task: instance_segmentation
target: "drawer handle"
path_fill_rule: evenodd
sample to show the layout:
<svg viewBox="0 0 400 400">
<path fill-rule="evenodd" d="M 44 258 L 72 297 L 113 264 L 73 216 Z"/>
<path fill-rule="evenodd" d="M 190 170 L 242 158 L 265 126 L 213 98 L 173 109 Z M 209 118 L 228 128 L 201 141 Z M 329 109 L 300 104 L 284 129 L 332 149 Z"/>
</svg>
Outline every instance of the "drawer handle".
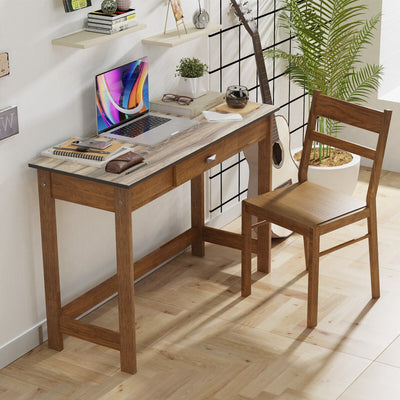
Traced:
<svg viewBox="0 0 400 400">
<path fill-rule="evenodd" d="M 214 162 L 216 159 L 216 154 L 214 154 L 206 158 L 206 161 L 208 164 Z"/>
</svg>

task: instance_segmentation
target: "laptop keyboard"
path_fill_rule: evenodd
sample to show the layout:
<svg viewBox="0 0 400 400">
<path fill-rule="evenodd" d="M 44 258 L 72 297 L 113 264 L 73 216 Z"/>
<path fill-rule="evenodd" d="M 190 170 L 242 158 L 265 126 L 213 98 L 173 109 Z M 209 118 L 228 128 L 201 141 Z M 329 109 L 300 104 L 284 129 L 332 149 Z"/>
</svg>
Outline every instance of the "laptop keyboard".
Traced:
<svg viewBox="0 0 400 400">
<path fill-rule="evenodd" d="M 159 126 L 169 121 L 171 119 L 153 115 L 147 115 L 142 118 L 124 126 L 112 132 L 114 134 L 123 136 L 128 137 L 135 137 L 149 130 Z"/>
</svg>

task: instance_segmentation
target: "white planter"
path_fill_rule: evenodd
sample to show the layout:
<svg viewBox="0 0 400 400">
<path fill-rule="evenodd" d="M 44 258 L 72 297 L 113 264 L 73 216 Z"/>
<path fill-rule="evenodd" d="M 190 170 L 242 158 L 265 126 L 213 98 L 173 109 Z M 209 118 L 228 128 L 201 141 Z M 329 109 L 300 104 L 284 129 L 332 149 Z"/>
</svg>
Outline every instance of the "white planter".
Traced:
<svg viewBox="0 0 400 400">
<path fill-rule="evenodd" d="M 199 97 L 203 95 L 207 92 L 207 84 L 206 75 L 198 78 L 186 78 L 180 77 L 178 86 L 176 90 L 176 94 L 184 96 L 188 96 L 194 98 Z"/>
<path fill-rule="evenodd" d="M 336 191 L 344 193 L 348 195 L 352 195 L 356 186 L 359 174 L 360 164 L 360 156 L 352 153 L 353 159 L 348 163 L 340 166 L 330 167 L 325 167 L 309 166 L 308 171 L 308 179 L 309 181 Z M 292 150 L 293 155 L 300 151 L 302 148 Z M 299 162 L 295 161 L 298 166 Z"/>
</svg>

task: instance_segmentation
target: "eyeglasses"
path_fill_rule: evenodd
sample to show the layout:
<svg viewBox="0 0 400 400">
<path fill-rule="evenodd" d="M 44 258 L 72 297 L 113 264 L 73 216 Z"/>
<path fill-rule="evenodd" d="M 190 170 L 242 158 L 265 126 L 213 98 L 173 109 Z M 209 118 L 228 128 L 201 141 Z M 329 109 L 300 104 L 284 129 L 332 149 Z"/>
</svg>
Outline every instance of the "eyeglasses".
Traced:
<svg viewBox="0 0 400 400">
<path fill-rule="evenodd" d="M 193 98 L 187 96 L 183 96 L 172 94 L 164 94 L 162 98 L 162 101 L 165 102 L 171 102 L 176 101 L 178 104 L 183 105 L 189 105 L 193 100 Z"/>
</svg>

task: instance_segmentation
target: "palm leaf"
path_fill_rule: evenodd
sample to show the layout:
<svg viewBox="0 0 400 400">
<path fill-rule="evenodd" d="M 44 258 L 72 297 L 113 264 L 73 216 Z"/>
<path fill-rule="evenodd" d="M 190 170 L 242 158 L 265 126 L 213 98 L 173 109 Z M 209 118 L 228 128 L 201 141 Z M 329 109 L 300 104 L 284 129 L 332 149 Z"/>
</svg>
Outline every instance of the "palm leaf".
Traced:
<svg viewBox="0 0 400 400">
<path fill-rule="evenodd" d="M 360 103 L 366 100 L 372 92 L 376 91 L 382 76 L 382 66 L 362 63 L 361 54 L 362 50 L 371 43 L 375 29 L 380 19 L 379 14 L 367 20 L 365 18 L 367 7 L 358 0 L 283 0 L 283 9 L 279 17 L 279 28 L 285 31 L 289 35 L 294 36 L 293 43 L 297 51 L 292 54 L 279 49 L 266 51 L 263 56 L 281 59 L 285 64 L 284 73 L 294 82 L 312 94 L 314 89 L 319 89 L 325 94 L 349 101 Z M 325 128 L 335 135 L 340 128 L 336 123 L 327 122 Z"/>
</svg>

